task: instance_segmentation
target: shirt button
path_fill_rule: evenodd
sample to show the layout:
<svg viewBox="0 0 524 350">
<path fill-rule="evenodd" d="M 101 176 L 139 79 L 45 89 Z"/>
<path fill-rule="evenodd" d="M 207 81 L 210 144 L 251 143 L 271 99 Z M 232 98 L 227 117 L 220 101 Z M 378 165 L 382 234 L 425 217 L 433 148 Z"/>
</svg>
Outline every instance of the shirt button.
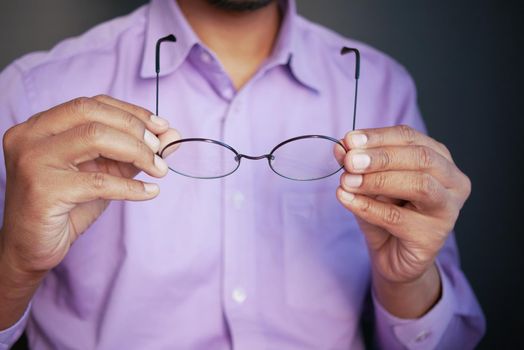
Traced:
<svg viewBox="0 0 524 350">
<path fill-rule="evenodd" d="M 235 192 L 232 197 L 232 200 L 234 205 L 236 209 L 241 209 L 245 200 L 245 197 L 242 192 Z"/>
<path fill-rule="evenodd" d="M 428 331 L 422 331 L 416 336 L 415 341 L 415 342 L 419 343 L 424 341 L 425 340 L 430 336 L 430 332 Z"/>
<path fill-rule="evenodd" d="M 243 289 L 239 287 L 235 289 L 234 289 L 232 294 L 232 298 L 236 303 L 240 304 L 244 303 L 247 298 L 247 295 L 244 289 Z"/>
<path fill-rule="evenodd" d="M 205 51 L 202 51 L 201 55 L 200 56 L 201 61 L 205 63 L 210 63 L 212 60 L 211 55 Z"/>
</svg>

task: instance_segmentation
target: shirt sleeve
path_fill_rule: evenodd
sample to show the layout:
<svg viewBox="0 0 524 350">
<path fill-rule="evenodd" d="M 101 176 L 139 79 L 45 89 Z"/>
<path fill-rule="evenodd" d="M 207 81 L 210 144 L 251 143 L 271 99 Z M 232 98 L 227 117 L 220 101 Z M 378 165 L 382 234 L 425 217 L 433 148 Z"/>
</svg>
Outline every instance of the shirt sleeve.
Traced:
<svg viewBox="0 0 524 350">
<path fill-rule="evenodd" d="M 31 305 L 29 305 L 25 311 L 23 315 L 15 324 L 8 328 L 4 330 L 0 331 L 0 350 L 6 350 L 10 348 L 18 339 L 24 331 L 29 316 Z"/>
<path fill-rule="evenodd" d="M 28 95 L 25 88 L 23 76 L 19 68 L 12 64 L 0 73 L 0 135 L 3 136 L 8 129 L 26 119 L 31 115 L 31 109 L 29 105 Z M 30 311 L 31 307 L 28 306 L 22 317 L 13 325 L 9 328 L 4 330 L 0 330 L 0 350 L 5 349 L 9 349 L 16 341 L 24 331 Z M 0 154 L 1 159 L 0 172 L 0 224 L 3 224 L 4 206 L 6 183 L 6 173 L 3 146 Z"/>
<path fill-rule="evenodd" d="M 442 294 L 438 302 L 424 315 L 417 319 L 401 319 L 390 314 L 378 301 L 373 293 L 372 294 L 375 317 L 375 327 L 376 341 L 379 348 L 384 349 L 408 349 L 412 350 L 425 349 L 473 349 L 485 332 L 485 321 L 482 311 L 468 282 L 456 263 L 457 254 L 455 241 L 452 235 L 436 262 L 442 285 Z"/>
<path fill-rule="evenodd" d="M 372 292 L 372 297 L 374 309 L 374 333 L 376 346 L 381 349 L 444 349 L 448 350 L 459 349 L 473 349 L 482 337 L 485 331 L 485 319 L 479 304 L 465 276 L 460 269 L 459 256 L 454 234 L 451 233 L 436 260 L 442 286 L 441 298 L 426 314 L 417 319 L 401 319 L 392 315 L 380 304 Z M 398 67 L 395 82 L 391 85 L 395 90 L 392 94 L 395 100 L 394 106 L 395 124 L 402 124 L 409 125 L 423 132 L 427 132 L 418 108 L 415 84 L 407 72 L 402 67 Z"/>
</svg>

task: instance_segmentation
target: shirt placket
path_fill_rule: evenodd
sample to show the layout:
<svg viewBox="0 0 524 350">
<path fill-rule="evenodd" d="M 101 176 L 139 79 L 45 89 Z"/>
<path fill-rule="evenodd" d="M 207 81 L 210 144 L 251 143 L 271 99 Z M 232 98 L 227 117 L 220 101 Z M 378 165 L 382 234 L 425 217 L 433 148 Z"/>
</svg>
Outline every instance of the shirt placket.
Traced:
<svg viewBox="0 0 524 350">
<path fill-rule="evenodd" d="M 221 179 L 222 199 L 222 247 L 223 251 L 222 272 L 222 300 L 224 313 L 230 332 L 233 348 L 258 350 L 262 343 L 256 335 L 256 288 L 255 284 L 256 268 L 253 193 L 255 175 L 252 169 L 252 161 L 244 159 L 241 163 L 241 167 L 233 174 Z M 240 153 L 249 153 L 251 128 L 249 115 L 245 112 L 247 108 L 247 97 L 251 80 L 238 94 L 229 78 L 212 53 L 201 46 L 196 46 L 191 53 L 191 62 L 203 75 L 217 95 L 225 101 L 228 106 L 222 120 L 220 134 L 220 140 L 230 145 Z"/>
<path fill-rule="evenodd" d="M 255 261 L 256 257 L 254 229 L 253 182 L 254 177 L 249 162 L 244 160 L 237 172 L 223 179 L 223 299 L 224 311 L 229 327 L 234 348 L 243 349 L 256 349 L 260 344 L 253 333 L 256 307 Z M 248 133 L 243 131 L 250 130 L 249 117 L 244 113 L 245 105 L 243 97 L 245 90 L 240 94 L 234 95 L 230 100 L 229 107 L 223 122 L 223 140 L 237 149 L 238 152 L 243 153 L 243 148 L 249 146 Z M 227 86 L 224 91 L 229 91 Z"/>
</svg>

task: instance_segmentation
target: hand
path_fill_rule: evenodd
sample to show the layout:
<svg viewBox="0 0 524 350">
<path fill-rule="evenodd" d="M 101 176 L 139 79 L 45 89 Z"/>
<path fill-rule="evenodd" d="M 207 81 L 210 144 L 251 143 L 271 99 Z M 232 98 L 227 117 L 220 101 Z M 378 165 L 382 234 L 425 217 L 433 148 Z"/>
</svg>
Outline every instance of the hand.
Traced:
<svg viewBox="0 0 524 350">
<path fill-rule="evenodd" d="M 434 260 L 453 227 L 461 209 L 471 190 L 470 180 L 455 166 L 447 147 L 405 125 L 386 128 L 361 130 L 348 133 L 344 139 L 345 147 L 350 150 L 344 157 L 345 172 L 341 177 L 340 186 L 337 190 L 337 198 L 349 210 L 355 214 L 366 239 L 375 276 L 391 283 L 410 283 L 419 279 L 434 267 Z"/>
<path fill-rule="evenodd" d="M 7 261 L 21 271 L 30 273 L 49 270 L 61 262 L 73 243 L 104 211 L 110 200 L 150 200 L 159 194 L 159 186 L 131 179 L 141 170 L 154 177 L 163 177 L 168 171 L 166 163 L 155 154 L 159 149 L 161 142 L 156 135 L 160 135 L 166 142 L 180 137 L 174 129 L 169 129 L 168 122 L 157 117 L 151 117 L 152 113 L 142 108 L 105 96 L 98 96 L 93 98 L 79 98 L 33 116 L 27 121 L 8 130 L 4 136 L 4 148 L 7 176 L 4 219 L 1 235 L 2 261 Z"/>
</svg>

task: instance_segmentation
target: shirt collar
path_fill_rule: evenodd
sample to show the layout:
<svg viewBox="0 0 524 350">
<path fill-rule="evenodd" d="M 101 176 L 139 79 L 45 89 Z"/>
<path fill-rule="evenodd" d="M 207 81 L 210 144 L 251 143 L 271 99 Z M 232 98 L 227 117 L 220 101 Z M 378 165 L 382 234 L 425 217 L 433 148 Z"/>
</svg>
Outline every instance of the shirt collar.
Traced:
<svg viewBox="0 0 524 350">
<path fill-rule="evenodd" d="M 141 78 L 152 78 L 156 76 L 155 69 L 155 48 L 157 40 L 170 34 L 174 34 L 178 41 L 173 44 L 168 42 L 164 43 L 162 47 L 160 76 L 168 75 L 174 72 L 186 59 L 192 48 L 196 45 L 203 46 L 184 16 L 175 0 L 151 0 L 146 27 L 146 34 L 141 71 Z M 286 65 L 294 79 L 303 85 L 318 92 L 318 80 L 313 75 L 313 71 L 309 69 L 306 59 L 305 44 L 301 42 L 301 36 L 298 32 L 296 7 L 295 0 L 279 0 L 284 12 L 284 16 L 277 41 L 274 49 L 266 64 L 268 69 L 277 65 Z"/>
<path fill-rule="evenodd" d="M 141 72 L 142 78 L 151 78 L 156 76 L 155 67 L 155 51 L 157 40 L 171 34 L 175 35 L 178 40 L 175 44 L 167 42 L 162 45 L 161 52 L 161 65 L 160 76 L 164 76 L 172 73 L 182 64 L 192 47 L 198 43 L 198 38 L 183 15 L 175 0 L 152 0 L 149 7 L 149 11 L 146 26 L 146 34 Z"/>
<path fill-rule="evenodd" d="M 298 17 L 295 0 L 279 0 L 282 9 L 284 9 L 284 16 L 277 41 L 272 54 L 268 61 L 269 65 L 276 64 L 286 65 L 290 71 L 291 75 L 301 84 L 315 91 L 318 91 L 319 80 L 315 78 L 312 70 L 308 68 L 306 49 L 307 47 L 303 41 L 298 22 Z"/>
</svg>

